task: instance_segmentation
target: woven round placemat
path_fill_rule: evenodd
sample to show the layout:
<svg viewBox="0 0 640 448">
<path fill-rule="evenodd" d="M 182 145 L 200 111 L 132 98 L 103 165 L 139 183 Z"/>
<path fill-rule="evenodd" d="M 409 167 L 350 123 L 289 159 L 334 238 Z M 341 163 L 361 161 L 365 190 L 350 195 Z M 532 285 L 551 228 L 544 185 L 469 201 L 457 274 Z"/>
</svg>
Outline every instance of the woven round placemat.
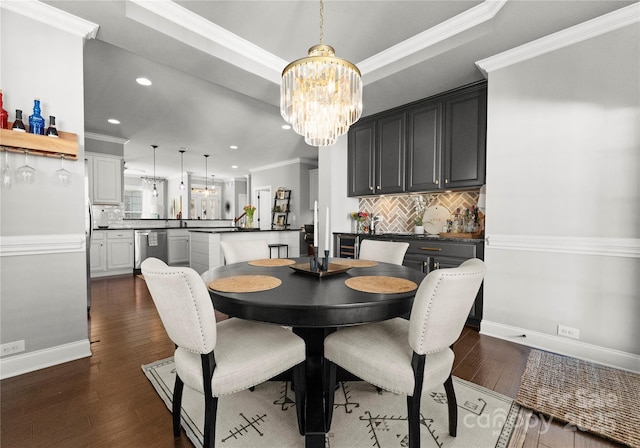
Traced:
<svg viewBox="0 0 640 448">
<path fill-rule="evenodd" d="M 275 259 L 261 259 L 249 261 L 248 264 L 253 266 L 262 267 L 273 267 L 286 266 L 290 265 L 295 264 L 295 260 L 277 258 Z"/>
<path fill-rule="evenodd" d="M 342 265 L 356 268 L 369 267 L 373 267 L 378 265 L 378 262 L 370 260 L 352 259 L 344 259 L 340 258 L 342 259 L 337 259 L 336 263 Z"/>
<path fill-rule="evenodd" d="M 400 278 L 385 276 L 358 276 L 345 280 L 345 285 L 352 289 L 364 292 L 375 293 L 402 293 L 411 291 L 417 289 L 417 284 L 412 281 Z"/>
<path fill-rule="evenodd" d="M 235 293 L 264 291 L 278 287 L 282 282 L 281 280 L 275 277 L 263 275 L 241 275 L 237 276 L 222 278 L 211 281 L 208 286 L 211 289 L 222 292 L 235 292 Z"/>
</svg>

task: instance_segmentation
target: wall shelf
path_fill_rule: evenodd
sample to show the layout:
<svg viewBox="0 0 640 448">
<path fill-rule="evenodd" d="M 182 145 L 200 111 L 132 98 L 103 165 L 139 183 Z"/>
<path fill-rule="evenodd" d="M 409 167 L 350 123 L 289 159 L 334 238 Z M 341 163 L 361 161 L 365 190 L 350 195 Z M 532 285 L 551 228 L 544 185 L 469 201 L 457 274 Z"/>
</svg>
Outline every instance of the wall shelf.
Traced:
<svg viewBox="0 0 640 448">
<path fill-rule="evenodd" d="M 26 149 L 30 155 L 39 155 L 59 158 L 62 153 L 68 160 L 77 160 L 78 150 L 78 139 L 77 134 L 68 132 L 58 131 L 59 138 L 54 138 L 46 136 L 13 131 L 9 129 L 0 129 L 0 145 L 5 150 L 10 152 L 23 153 Z M 10 128 L 12 123 L 9 123 Z"/>
</svg>

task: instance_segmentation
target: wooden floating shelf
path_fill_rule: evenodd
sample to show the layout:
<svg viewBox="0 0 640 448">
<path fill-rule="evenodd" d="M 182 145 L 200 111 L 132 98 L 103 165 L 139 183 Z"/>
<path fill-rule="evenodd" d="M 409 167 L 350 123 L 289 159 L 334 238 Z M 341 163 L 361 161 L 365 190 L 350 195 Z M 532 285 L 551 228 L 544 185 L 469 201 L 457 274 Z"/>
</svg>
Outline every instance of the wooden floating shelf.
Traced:
<svg viewBox="0 0 640 448">
<path fill-rule="evenodd" d="M 37 155 L 53 157 L 59 157 L 63 153 L 66 159 L 73 160 L 77 160 L 78 150 L 78 139 L 77 134 L 68 132 L 58 131 L 58 138 L 32 134 L 25 132 L 17 132 L 10 129 L 0 129 L 0 145 L 6 150 L 11 152 L 22 153 L 27 150 L 30 155 Z M 13 123 L 9 123 L 10 128 Z"/>
</svg>

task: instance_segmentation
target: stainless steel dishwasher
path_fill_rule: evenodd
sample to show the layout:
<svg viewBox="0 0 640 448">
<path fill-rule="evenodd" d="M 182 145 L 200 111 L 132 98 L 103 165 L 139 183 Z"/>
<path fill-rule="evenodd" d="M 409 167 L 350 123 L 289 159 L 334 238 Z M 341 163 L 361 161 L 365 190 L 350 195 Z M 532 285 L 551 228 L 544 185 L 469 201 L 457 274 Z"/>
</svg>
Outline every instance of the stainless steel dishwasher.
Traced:
<svg viewBox="0 0 640 448">
<path fill-rule="evenodd" d="M 145 230 L 135 230 L 134 261 L 134 268 L 136 272 L 140 272 L 141 265 L 144 260 L 149 257 L 155 257 L 167 263 L 168 261 L 167 238 L 167 230 L 163 229 L 147 229 Z"/>
</svg>

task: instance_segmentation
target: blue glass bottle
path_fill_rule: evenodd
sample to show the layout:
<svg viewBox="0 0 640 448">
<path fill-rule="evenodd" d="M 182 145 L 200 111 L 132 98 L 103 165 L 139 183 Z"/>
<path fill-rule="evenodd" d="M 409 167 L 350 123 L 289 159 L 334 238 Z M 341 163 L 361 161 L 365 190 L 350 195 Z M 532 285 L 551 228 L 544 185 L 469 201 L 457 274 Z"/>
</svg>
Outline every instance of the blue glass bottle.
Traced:
<svg viewBox="0 0 640 448">
<path fill-rule="evenodd" d="M 34 103 L 33 114 L 29 116 L 29 132 L 33 134 L 44 135 L 45 131 L 45 120 L 41 115 L 40 102 L 39 98 L 35 98 Z"/>
</svg>

